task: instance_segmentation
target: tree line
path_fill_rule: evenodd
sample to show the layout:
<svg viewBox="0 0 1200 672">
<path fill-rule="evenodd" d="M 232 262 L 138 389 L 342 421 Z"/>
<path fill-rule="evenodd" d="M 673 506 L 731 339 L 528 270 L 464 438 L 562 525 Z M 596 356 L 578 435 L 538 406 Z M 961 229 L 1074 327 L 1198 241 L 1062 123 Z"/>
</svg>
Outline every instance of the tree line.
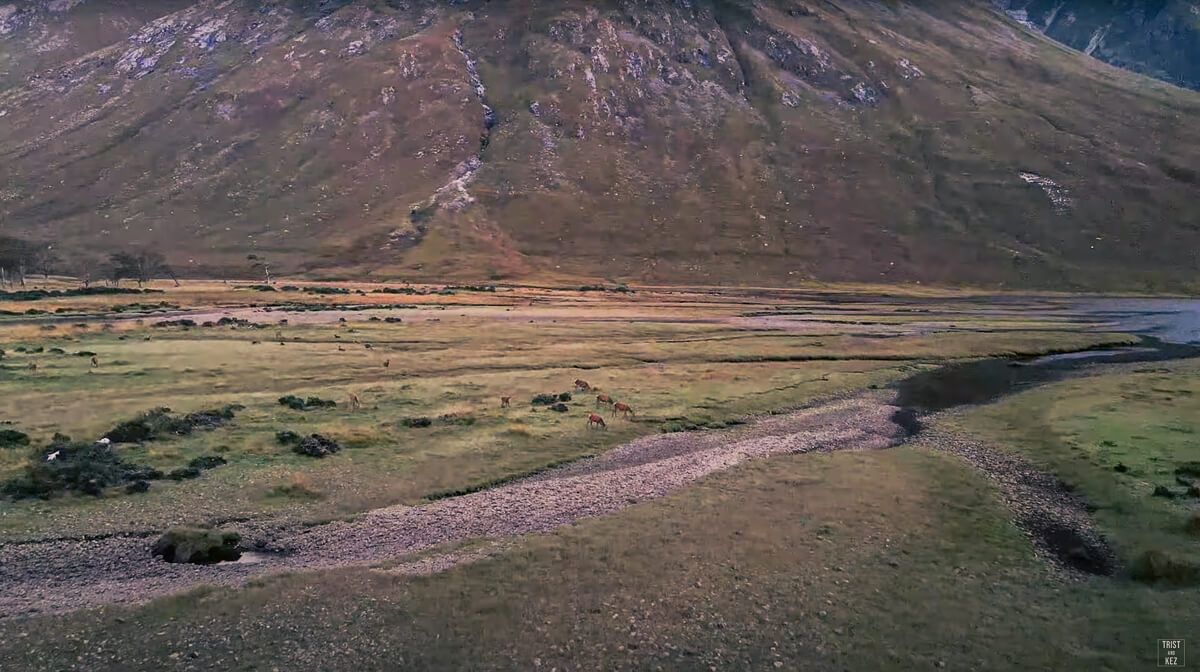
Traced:
<svg viewBox="0 0 1200 672">
<path fill-rule="evenodd" d="M 112 286 L 118 286 L 122 280 L 134 281 L 140 286 L 155 279 L 168 278 L 179 284 L 176 275 L 162 253 L 149 248 L 137 247 L 111 252 L 105 258 L 85 257 L 66 263 L 55 249 L 53 243 L 29 241 L 10 236 L 0 235 L 0 286 L 25 286 L 27 277 L 40 274 L 45 280 L 52 274 L 72 275 L 81 282 L 85 288 L 96 282 L 104 282 Z"/>
</svg>

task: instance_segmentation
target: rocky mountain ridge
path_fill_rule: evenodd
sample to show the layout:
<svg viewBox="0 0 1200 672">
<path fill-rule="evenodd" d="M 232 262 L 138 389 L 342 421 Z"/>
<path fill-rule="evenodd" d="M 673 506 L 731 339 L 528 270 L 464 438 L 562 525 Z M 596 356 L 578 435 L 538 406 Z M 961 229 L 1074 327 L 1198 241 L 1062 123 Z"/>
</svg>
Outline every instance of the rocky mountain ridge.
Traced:
<svg viewBox="0 0 1200 672">
<path fill-rule="evenodd" d="M 402 0 L 103 2 L 99 0 L 39 0 L 0 11 L 0 233 L 53 243 L 75 265 L 133 244 L 161 249 L 183 275 L 246 275 L 265 258 L 275 270 L 327 277 L 513 278 L 569 275 L 660 282 L 783 284 L 812 279 L 964 283 L 1021 287 L 1155 289 L 1192 287 L 1200 240 L 1200 95 L 1119 71 L 1030 35 L 986 3 L 920 3 L 666 0 L 538 3 Z"/>
</svg>

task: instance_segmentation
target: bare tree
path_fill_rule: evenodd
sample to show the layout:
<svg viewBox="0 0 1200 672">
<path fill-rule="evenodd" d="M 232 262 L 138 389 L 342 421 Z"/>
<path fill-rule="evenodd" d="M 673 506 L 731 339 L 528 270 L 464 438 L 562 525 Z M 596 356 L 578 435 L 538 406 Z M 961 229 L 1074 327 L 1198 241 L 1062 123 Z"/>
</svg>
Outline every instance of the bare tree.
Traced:
<svg viewBox="0 0 1200 672">
<path fill-rule="evenodd" d="M 179 282 L 173 270 L 160 252 L 146 249 L 135 249 L 137 250 L 112 253 L 109 258 L 111 269 L 110 277 L 114 284 L 118 284 L 121 279 L 134 279 L 140 287 L 158 277 L 166 276 L 172 279 L 178 287 Z"/>
<path fill-rule="evenodd" d="M 30 259 L 34 250 L 34 246 L 24 240 L 9 236 L 0 236 L 0 279 L 4 283 L 11 285 L 19 284 L 23 286 L 25 282 L 25 273 L 30 263 Z"/>
<path fill-rule="evenodd" d="M 32 261 L 35 271 L 43 275 L 43 280 L 48 280 L 48 277 L 62 261 L 61 257 L 56 252 L 52 243 L 40 245 L 33 249 L 32 254 Z"/>
<path fill-rule="evenodd" d="M 268 285 L 272 284 L 272 278 L 270 268 L 270 261 L 255 254 L 247 254 L 247 260 L 251 262 L 251 268 L 264 274 L 265 282 Z"/>
</svg>

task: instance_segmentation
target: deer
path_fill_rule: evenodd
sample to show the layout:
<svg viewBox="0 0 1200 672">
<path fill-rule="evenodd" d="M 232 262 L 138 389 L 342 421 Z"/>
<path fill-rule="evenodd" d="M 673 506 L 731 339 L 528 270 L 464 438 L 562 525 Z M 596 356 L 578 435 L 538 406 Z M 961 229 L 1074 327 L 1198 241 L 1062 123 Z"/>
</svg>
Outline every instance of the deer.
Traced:
<svg viewBox="0 0 1200 672">
<path fill-rule="evenodd" d="M 27 367 L 30 372 L 32 373 L 36 373 L 38 366 L 36 362 L 30 362 Z"/>
<path fill-rule="evenodd" d="M 362 405 L 361 401 L 359 397 L 356 393 L 349 393 L 350 404 L 351 410 L 357 410 L 361 409 Z"/>
<path fill-rule="evenodd" d="M 606 429 L 606 424 L 604 418 L 597 414 L 593 413 L 588 416 L 587 426 L 590 430 L 594 426 L 601 429 Z"/>
<path fill-rule="evenodd" d="M 92 368 L 96 368 L 99 366 L 99 362 L 97 356 L 92 356 L 91 359 L 91 366 Z"/>
<path fill-rule="evenodd" d="M 384 368 L 390 368 L 390 358 L 384 360 L 383 365 Z"/>
<path fill-rule="evenodd" d="M 596 405 L 599 406 L 602 404 L 606 404 L 611 406 L 614 402 L 610 395 L 604 394 L 598 394 L 596 397 Z"/>
<path fill-rule="evenodd" d="M 511 397 L 509 396 L 501 396 L 501 408 L 509 408 L 511 404 L 510 405 Z"/>
<path fill-rule="evenodd" d="M 589 391 L 593 388 L 587 381 L 580 379 L 576 379 L 574 382 L 576 389 L 580 391 Z"/>
<path fill-rule="evenodd" d="M 635 414 L 633 408 L 622 402 L 616 402 L 613 406 L 613 411 L 614 415 L 619 412 L 626 418 L 632 418 Z"/>
</svg>

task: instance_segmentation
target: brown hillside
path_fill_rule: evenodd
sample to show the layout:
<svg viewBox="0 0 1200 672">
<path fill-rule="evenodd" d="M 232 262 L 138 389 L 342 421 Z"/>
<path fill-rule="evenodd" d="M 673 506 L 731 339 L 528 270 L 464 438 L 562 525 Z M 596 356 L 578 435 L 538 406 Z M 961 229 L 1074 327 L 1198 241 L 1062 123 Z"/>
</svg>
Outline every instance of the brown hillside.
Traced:
<svg viewBox="0 0 1200 672">
<path fill-rule="evenodd" d="M 23 23 L 1 11 L 0 93 L 0 233 L 56 242 L 67 257 L 98 255 L 134 242 L 163 249 L 182 273 L 248 274 L 247 253 L 268 257 L 279 271 L 381 277 L 520 277 L 553 273 L 654 281 L 778 284 L 808 279 L 940 282 L 1096 289 L 1193 289 L 1200 230 L 1200 95 L 1109 67 L 1026 30 L 983 2 L 558 2 L 224 2 L 58 3 L 42 0 Z M 113 27 L 136 21 L 128 40 L 112 37 Z"/>
</svg>

